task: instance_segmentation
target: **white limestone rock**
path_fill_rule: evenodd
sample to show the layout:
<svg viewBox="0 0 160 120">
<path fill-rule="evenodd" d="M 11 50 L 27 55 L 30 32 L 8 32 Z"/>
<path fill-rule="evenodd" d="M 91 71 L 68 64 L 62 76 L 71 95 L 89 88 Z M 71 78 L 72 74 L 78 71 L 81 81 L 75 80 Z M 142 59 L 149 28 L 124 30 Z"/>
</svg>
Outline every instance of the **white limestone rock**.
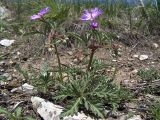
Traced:
<svg viewBox="0 0 160 120">
<path fill-rule="evenodd" d="M 10 91 L 12 92 L 21 91 L 28 93 L 33 93 L 34 91 L 34 86 L 30 85 L 26 83 L 21 86 L 16 88 L 14 88 Z"/>
<path fill-rule="evenodd" d="M 139 60 L 144 61 L 142 60 L 147 60 L 149 58 L 148 55 L 140 55 L 139 58 Z"/>
<path fill-rule="evenodd" d="M 138 58 L 139 56 L 140 55 L 137 54 L 133 55 L 133 58 Z"/>
<path fill-rule="evenodd" d="M 31 101 L 34 108 L 38 110 L 37 111 L 41 117 L 45 120 L 60 120 L 60 115 L 64 108 L 58 105 L 56 105 L 39 97 L 31 97 Z M 71 116 L 67 116 L 62 119 L 64 120 L 94 120 L 91 117 L 87 116 L 83 113 L 77 113 L 77 115 Z"/>
<path fill-rule="evenodd" d="M 129 120 L 142 120 L 141 116 L 139 115 L 134 115 L 134 116 L 128 119 Z"/>
<path fill-rule="evenodd" d="M 7 47 L 11 46 L 15 41 L 16 40 L 3 39 L 4 40 L 0 40 L 0 45 Z"/>
<path fill-rule="evenodd" d="M 128 116 L 130 115 L 123 115 L 117 120 L 144 120 L 139 116 L 141 115 L 135 115 L 131 117 Z"/>
</svg>

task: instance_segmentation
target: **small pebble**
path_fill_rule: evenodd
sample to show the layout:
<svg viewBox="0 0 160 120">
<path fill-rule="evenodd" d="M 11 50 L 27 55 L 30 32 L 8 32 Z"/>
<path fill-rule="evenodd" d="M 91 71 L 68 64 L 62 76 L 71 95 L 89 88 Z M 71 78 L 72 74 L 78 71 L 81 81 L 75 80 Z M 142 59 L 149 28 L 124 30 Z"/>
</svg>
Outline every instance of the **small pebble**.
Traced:
<svg viewBox="0 0 160 120">
<path fill-rule="evenodd" d="M 71 51 L 66 52 L 69 54 L 67 55 L 71 55 L 69 56 L 73 55 L 73 52 Z"/>
<path fill-rule="evenodd" d="M 136 54 L 132 56 L 134 57 L 132 58 L 138 58 L 140 56 Z"/>
<path fill-rule="evenodd" d="M 135 69 L 130 73 L 137 74 L 139 72 L 137 71 L 139 70 Z"/>
<path fill-rule="evenodd" d="M 152 46 L 152 47 L 156 49 L 160 46 L 156 43 L 153 43 Z"/>
<path fill-rule="evenodd" d="M 73 62 L 73 63 L 77 64 L 78 63 L 78 59 L 74 59 Z"/>
<path fill-rule="evenodd" d="M 116 62 L 118 61 L 114 59 L 111 61 Z"/>
<path fill-rule="evenodd" d="M 139 58 L 139 60 L 143 61 L 144 60 L 148 59 L 148 55 L 140 55 Z"/>
</svg>

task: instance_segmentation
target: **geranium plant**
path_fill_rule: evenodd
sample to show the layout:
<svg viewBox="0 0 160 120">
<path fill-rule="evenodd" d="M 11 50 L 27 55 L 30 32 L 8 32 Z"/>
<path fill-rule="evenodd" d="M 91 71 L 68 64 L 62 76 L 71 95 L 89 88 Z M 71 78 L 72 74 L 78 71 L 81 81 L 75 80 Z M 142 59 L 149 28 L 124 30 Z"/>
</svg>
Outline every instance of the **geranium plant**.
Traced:
<svg viewBox="0 0 160 120">
<path fill-rule="evenodd" d="M 96 32 L 96 27 L 97 29 L 99 25 L 98 23 L 95 19 L 100 15 L 103 13 L 102 9 L 100 9 L 97 7 L 89 9 L 84 10 L 84 11 L 80 19 L 85 22 L 86 21 L 90 21 L 90 26 L 92 29 L 92 33 L 95 34 L 96 34 L 97 30 Z M 89 49 L 91 49 L 90 59 L 88 65 L 87 70 L 90 70 L 91 68 L 91 66 L 93 59 L 94 54 L 97 48 L 98 50 L 99 46 L 100 48 L 101 46 L 96 39 L 97 38 L 91 37 L 92 38 L 91 43 L 89 46 Z"/>
<path fill-rule="evenodd" d="M 48 38 L 46 45 L 48 48 L 48 44 L 49 46 L 53 46 L 51 44 L 52 42 L 55 49 L 55 52 L 57 56 L 57 58 L 59 70 L 60 81 L 62 81 L 63 80 L 62 75 L 62 70 L 61 63 L 58 50 L 57 47 L 57 43 L 59 43 L 64 37 L 64 36 L 60 34 L 57 30 L 58 27 L 56 26 L 57 24 L 55 23 L 59 20 L 56 21 L 57 18 L 58 20 L 58 15 L 62 13 L 61 12 L 64 10 L 60 11 L 60 13 L 57 12 L 56 15 L 49 17 L 46 18 L 45 15 L 46 14 L 50 12 L 51 12 L 51 8 L 48 6 L 46 6 L 37 13 L 32 15 L 31 17 L 30 15 L 30 20 L 38 20 L 44 24 L 45 24 L 45 25 L 44 29 L 45 28 L 44 32 L 39 32 L 37 33 L 42 33 L 44 35 Z M 55 19 L 55 21 L 52 21 L 52 19 Z"/>
</svg>

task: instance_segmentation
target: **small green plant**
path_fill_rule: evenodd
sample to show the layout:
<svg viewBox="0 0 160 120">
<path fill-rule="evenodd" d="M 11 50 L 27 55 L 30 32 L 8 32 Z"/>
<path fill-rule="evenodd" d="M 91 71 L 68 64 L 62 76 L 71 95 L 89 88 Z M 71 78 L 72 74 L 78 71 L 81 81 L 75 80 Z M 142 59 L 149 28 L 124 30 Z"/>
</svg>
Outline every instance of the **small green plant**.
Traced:
<svg viewBox="0 0 160 120">
<path fill-rule="evenodd" d="M 1 33 L 5 31 L 5 27 L 6 28 L 8 24 L 3 20 L 1 20 L 0 23 L 0 31 Z"/>
<path fill-rule="evenodd" d="M 60 5 L 55 2 L 51 1 L 53 0 L 48 0 L 44 2 L 46 3 L 44 4 L 49 5 L 42 9 L 37 13 L 31 16 L 30 15 L 30 20 L 37 20 L 38 25 L 40 22 L 41 24 L 40 29 L 37 29 L 36 26 L 34 30 L 33 28 L 33 33 L 37 34 L 36 33 L 44 35 L 48 40 L 47 43 L 45 40 L 45 46 L 48 50 L 48 47 L 52 46 L 54 47 L 57 58 L 58 65 L 59 71 L 59 81 L 63 82 L 62 72 L 62 68 L 60 59 L 60 55 L 59 54 L 57 45 L 62 42 L 64 38 L 64 34 L 63 36 L 62 33 L 61 29 L 63 24 L 67 17 L 69 9 L 68 7 L 64 7 L 61 3 Z M 47 14 L 48 12 L 48 16 L 46 17 L 43 16 L 46 14 Z"/>
<path fill-rule="evenodd" d="M 6 76 L 0 75 L 0 76 L 0 81 L 8 79 L 5 77 Z"/>
<path fill-rule="evenodd" d="M 141 77 L 141 79 L 145 81 L 152 82 L 152 81 L 160 79 L 160 72 L 157 70 L 153 68 L 149 68 L 151 69 L 140 69 L 137 74 Z"/>
<path fill-rule="evenodd" d="M 101 101 L 102 100 L 95 98 L 99 96 L 103 96 L 106 94 L 105 91 L 106 88 L 102 87 L 103 83 L 99 83 L 102 82 L 102 78 L 100 81 L 100 79 L 95 81 L 93 79 L 93 75 L 87 74 L 80 78 L 75 79 L 71 76 L 68 82 L 61 85 L 59 90 L 55 98 L 57 100 L 63 101 L 67 100 L 67 105 L 65 109 L 62 114 L 62 117 L 70 115 L 72 115 L 78 112 L 81 107 L 85 107 L 85 109 L 91 111 L 96 115 L 103 118 L 104 117 L 103 112 L 102 114 L 103 108 L 101 102 Z M 95 84 L 96 86 L 93 85 Z"/>
<path fill-rule="evenodd" d="M 137 74 L 141 77 L 142 80 L 146 82 L 146 85 L 144 86 L 143 87 L 144 92 L 147 93 L 159 95 L 160 93 L 160 89 L 159 91 L 160 85 L 159 87 L 160 77 L 160 72 L 157 70 L 153 68 L 148 69 L 147 70 L 145 69 L 140 69 Z"/>
<path fill-rule="evenodd" d="M 110 65 L 105 63 L 103 60 L 93 59 L 93 69 L 96 71 L 100 70 L 101 71 L 106 68 L 110 66 Z"/>
<path fill-rule="evenodd" d="M 23 76 L 25 80 L 25 82 L 29 82 L 27 81 L 30 80 L 29 74 L 27 70 L 22 69 L 20 65 L 18 64 L 17 63 L 15 67 L 18 72 L 23 75 Z"/>
<path fill-rule="evenodd" d="M 8 111 L 6 108 L 0 106 L 0 114 L 5 114 L 5 118 L 8 118 L 10 120 L 34 120 L 34 119 L 28 116 L 29 117 L 24 117 L 22 114 L 22 108 L 21 107 L 15 108 L 17 109 L 13 112 Z"/>
<path fill-rule="evenodd" d="M 92 113 L 93 116 L 99 118 L 104 118 L 104 109 L 105 104 L 110 105 L 111 107 L 111 109 L 116 109 L 116 108 L 121 100 L 126 99 L 128 96 L 128 94 L 124 95 L 126 92 L 125 92 L 121 90 L 114 84 L 112 80 L 111 80 L 107 77 L 103 75 L 97 75 L 93 72 L 89 72 L 81 74 L 77 77 L 75 77 L 75 75 L 69 77 L 67 81 L 67 85 L 65 82 L 62 84 L 60 86 L 59 90 L 54 98 L 60 102 L 65 103 L 65 108 L 61 115 L 62 117 L 70 115 L 73 115 L 82 110 L 88 114 L 88 113 Z"/>
<path fill-rule="evenodd" d="M 23 75 L 23 76 L 25 80 L 24 82 L 28 82 L 34 84 L 35 86 L 36 87 L 42 92 L 46 93 L 49 89 L 51 85 L 52 86 L 53 86 L 55 82 L 52 75 L 53 72 L 50 71 L 48 67 L 48 66 L 47 62 L 46 64 L 43 64 L 40 71 L 40 74 L 35 72 L 35 69 L 34 71 L 31 65 L 29 70 L 23 69 L 22 69 L 18 63 L 15 67 L 18 72 Z M 0 80 L 2 79 L 6 79 L 2 77 L 4 76 L 1 77 L 0 75 Z"/>
<path fill-rule="evenodd" d="M 37 77 L 39 78 L 35 80 L 35 86 L 41 91 L 45 93 L 47 93 L 50 87 L 52 86 L 52 89 L 54 84 L 54 79 L 53 79 L 50 71 L 46 71 L 46 73 L 42 74 L 39 75 L 41 76 Z"/>
<path fill-rule="evenodd" d="M 160 102 L 157 102 L 153 104 L 150 109 L 151 116 L 153 119 L 154 120 L 160 120 Z"/>
</svg>

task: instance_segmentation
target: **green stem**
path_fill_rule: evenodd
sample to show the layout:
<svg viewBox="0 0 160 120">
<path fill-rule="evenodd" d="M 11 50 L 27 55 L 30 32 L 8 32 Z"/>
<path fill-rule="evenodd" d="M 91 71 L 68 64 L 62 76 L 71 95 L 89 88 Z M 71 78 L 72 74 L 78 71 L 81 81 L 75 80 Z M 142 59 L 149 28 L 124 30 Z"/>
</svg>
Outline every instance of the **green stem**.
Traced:
<svg viewBox="0 0 160 120">
<path fill-rule="evenodd" d="M 60 81 L 63 82 L 62 71 L 62 69 L 59 55 L 58 51 L 57 46 L 58 45 L 54 44 L 55 51 L 57 56 L 58 64 L 59 69 Z"/>
<path fill-rule="evenodd" d="M 91 50 L 90 58 L 89 63 L 87 69 L 87 71 L 91 71 L 90 70 L 92 64 L 93 58 L 95 51 L 96 50 Z"/>
</svg>

